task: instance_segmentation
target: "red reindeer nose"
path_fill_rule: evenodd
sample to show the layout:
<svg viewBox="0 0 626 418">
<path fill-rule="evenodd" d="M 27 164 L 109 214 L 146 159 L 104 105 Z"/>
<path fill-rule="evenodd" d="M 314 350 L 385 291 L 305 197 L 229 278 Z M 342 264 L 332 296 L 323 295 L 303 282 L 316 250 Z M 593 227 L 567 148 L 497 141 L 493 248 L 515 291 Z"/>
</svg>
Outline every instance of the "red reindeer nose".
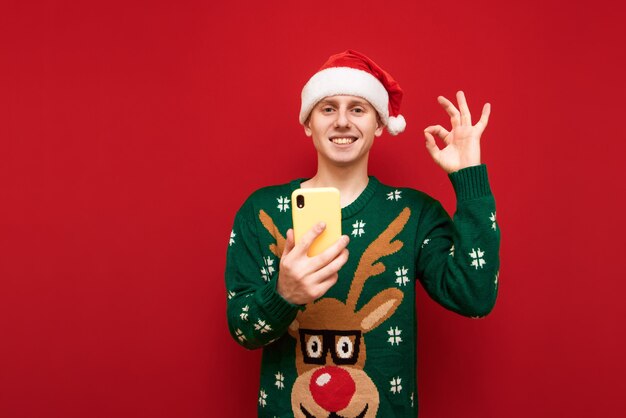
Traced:
<svg viewBox="0 0 626 418">
<path fill-rule="evenodd" d="M 331 412 L 336 412 L 341 410 L 348 406 L 356 389 L 354 380 L 346 370 L 339 367 L 332 366 L 328 366 L 319 369 L 314 372 L 310 380 L 309 387 L 311 394 L 318 405 Z"/>
</svg>

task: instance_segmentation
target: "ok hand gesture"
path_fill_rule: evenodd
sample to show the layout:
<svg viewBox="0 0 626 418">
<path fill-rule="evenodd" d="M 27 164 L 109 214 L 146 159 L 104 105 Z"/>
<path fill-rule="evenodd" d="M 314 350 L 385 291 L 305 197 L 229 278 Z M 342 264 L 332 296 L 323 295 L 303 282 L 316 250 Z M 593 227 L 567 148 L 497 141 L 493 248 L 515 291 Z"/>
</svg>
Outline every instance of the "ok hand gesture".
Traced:
<svg viewBox="0 0 626 418">
<path fill-rule="evenodd" d="M 471 116 L 463 91 L 458 91 L 456 96 L 459 107 L 458 110 L 451 101 L 442 96 L 438 96 L 438 102 L 446 111 L 450 117 L 452 130 L 448 131 L 440 125 L 429 126 L 424 131 L 426 139 L 426 147 L 436 163 L 448 173 L 454 172 L 467 167 L 481 164 L 480 151 L 480 138 L 487 125 L 490 112 L 490 104 L 486 103 L 483 108 L 480 120 L 472 127 Z M 435 136 L 443 141 L 445 146 L 442 150 L 436 145 Z"/>
</svg>

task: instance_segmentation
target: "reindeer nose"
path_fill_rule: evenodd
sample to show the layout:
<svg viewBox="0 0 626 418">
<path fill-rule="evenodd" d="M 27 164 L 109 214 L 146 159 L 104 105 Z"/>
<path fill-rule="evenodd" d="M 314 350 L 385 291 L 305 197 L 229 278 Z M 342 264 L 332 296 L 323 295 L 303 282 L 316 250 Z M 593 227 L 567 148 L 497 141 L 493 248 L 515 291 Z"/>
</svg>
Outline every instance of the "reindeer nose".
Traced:
<svg viewBox="0 0 626 418">
<path fill-rule="evenodd" d="M 316 403 L 328 411 L 332 412 L 336 412 L 341 410 L 348 406 L 356 390 L 355 383 L 351 376 L 345 369 L 334 366 L 326 366 L 315 371 L 311 377 L 309 387 L 311 393 Z"/>
</svg>

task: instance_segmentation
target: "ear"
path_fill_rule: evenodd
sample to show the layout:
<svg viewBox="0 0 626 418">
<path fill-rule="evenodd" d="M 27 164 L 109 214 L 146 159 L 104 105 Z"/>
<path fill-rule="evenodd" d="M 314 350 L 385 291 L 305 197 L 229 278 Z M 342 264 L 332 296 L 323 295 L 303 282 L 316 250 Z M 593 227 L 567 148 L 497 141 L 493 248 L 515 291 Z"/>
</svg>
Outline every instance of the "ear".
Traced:
<svg viewBox="0 0 626 418">
<path fill-rule="evenodd" d="M 394 314 L 395 311 L 400 304 L 403 298 L 403 292 L 398 289 L 387 289 L 379 293 L 373 298 L 359 311 L 358 315 L 361 319 L 360 326 L 364 333 L 368 332 L 377 327 Z"/>
<path fill-rule="evenodd" d="M 306 120 L 303 125 L 306 136 L 310 137 L 312 136 L 312 132 L 310 126 L 310 115 Z"/>
<path fill-rule="evenodd" d="M 377 114 L 377 127 L 375 132 L 375 136 L 379 138 L 382 134 L 384 129 L 384 126 L 379 116 Z"/>
<path fill-rule="evenodd" d="M 298 339 L 299 322 L 298 321 L 296 317 L 288 327 L 288 332 L 293 338 Z"/>
</svg>

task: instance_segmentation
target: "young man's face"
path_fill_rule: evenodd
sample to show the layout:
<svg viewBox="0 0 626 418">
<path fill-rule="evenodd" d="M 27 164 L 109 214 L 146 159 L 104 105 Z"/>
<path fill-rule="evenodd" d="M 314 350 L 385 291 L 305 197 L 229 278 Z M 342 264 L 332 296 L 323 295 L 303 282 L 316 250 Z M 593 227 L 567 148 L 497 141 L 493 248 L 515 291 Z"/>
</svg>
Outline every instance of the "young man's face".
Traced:
<svg viewBox="0 0 626 418">
<path fill-rule="evenodd" d="M 377 112 L 369 102 L 359 97 L 344 95 L 337 95 L 324 98 L 316 104 L 304 126 L 306 135 L 312 137 L 314 145 L 318 153 L 318 157 L 333 165 L 346 166 L 360 162 L 366 159 L 375 137 L 382 135 L 383 126 L 380 122 Z"/>
</svg>

